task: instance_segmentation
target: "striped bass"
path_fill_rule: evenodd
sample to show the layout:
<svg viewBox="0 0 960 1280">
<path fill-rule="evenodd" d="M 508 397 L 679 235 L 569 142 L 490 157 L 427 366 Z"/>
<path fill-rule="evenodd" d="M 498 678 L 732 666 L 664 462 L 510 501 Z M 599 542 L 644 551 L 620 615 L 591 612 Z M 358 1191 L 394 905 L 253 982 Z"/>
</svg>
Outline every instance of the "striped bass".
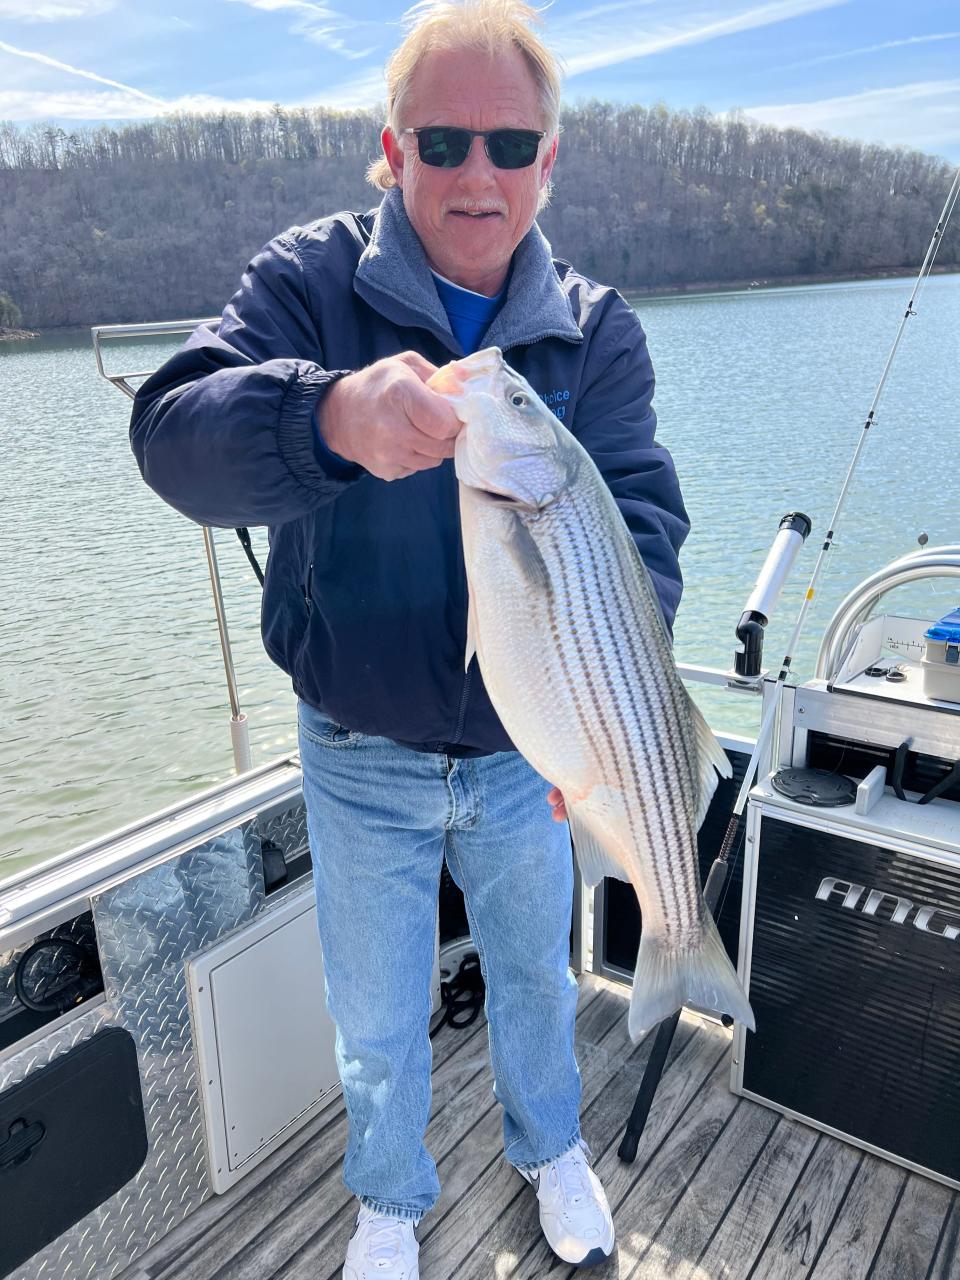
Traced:
<svg viewBox="0 0 960 1280">
<path fill-rule="evenodd" d="M 561 790 L 581 873 L 589 885 L 611 876 L 632 883 L 642 914 L 642 930 L 627 1027 L 633 1041 L 686 1003 L 731 1015 L 754 1028 L 752 1011 L 702 896 L 697 856 L 697 834 L 717 785 L 717 774 L 731 776 L 731 764 L 679 678 L 658 600 L 626 522 L 590 455 L 494 347 L 438 369 L 426 385 L 448 397 L 465 426 L 457 438 L 455 460 L 469 598 L 466 666 L 475 652 L 488 694 L 514 745 L 538 773 Z"/>
</svg>

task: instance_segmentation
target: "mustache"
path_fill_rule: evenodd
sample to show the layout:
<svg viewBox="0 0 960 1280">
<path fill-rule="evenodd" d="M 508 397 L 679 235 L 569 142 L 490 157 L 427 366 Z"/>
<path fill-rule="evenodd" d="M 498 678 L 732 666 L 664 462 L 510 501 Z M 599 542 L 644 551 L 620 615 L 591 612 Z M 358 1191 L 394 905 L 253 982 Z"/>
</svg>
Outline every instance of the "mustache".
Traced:
<svg viewBox="0 0 960 1280">
<path fill-rule="evenodd" d="M 442 202 L 441 210 L 442 214 L 457 211 L 470 213 L 491 212 L 505 214 L 509 211 L 505 201 L 493 199 L 483 199 L 481 200 L 454 200 Z"/>
</svg>

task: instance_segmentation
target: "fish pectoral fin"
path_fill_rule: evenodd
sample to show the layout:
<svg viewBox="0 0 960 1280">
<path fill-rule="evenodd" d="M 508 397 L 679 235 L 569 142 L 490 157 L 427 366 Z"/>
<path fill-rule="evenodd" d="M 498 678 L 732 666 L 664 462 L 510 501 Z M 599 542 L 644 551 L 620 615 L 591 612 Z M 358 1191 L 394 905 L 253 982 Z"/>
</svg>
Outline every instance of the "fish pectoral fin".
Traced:
<svg viewBox="0 0 960 1280">
<path fill-rule="evenodd" d="M 549 574 L 543 557 L 531 533 L 519 516 L 515 516 L 511 522 L 505 539 L 506 549 L 520 570 L 527 584 L 533 589 L 540 591 L 546 591 L 549 585 Z"/>
<path fill-rule="evenodd" d="M 693 723 L 697 745 L 699 800 L 694 829 L 699 830 L 705 818 L 718 784 L 718 775 L 724 778 L 732 777 L 732 764 L 714 734 L 698 706 L 688 694 L 690 712 Z"/>
<path fill-rule="evenodd" d="M 574 849 L 582 877 L 588 886 L 593 886 L 599 883 L 605 878 L 614 878 L 630 883 L 630 878 L 626 871 L 622 862 L 606 850 L 587 825 L 583 815 L 568 809 L 568 817 Z"/>
</svg>

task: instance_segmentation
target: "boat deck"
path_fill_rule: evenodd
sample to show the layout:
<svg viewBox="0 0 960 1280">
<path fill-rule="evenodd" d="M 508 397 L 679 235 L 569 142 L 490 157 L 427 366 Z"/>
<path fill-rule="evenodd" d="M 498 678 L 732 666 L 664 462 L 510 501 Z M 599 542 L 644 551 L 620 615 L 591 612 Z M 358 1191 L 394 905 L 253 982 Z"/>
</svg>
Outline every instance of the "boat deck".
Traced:
<svg viewBox="0 0 960 1280">
<path fill-rule="evenodd" d="M 616 1151 L 653 1038 L 632 1047 L 626 1033 L 627 987 L 583 974 L 577 1026 L 578 1055 L 583 1081 L 582 1127 L 614 1212 L 619 1242 L 609 1263 L 582 1273 L 555 1258 L 540 1235 L 534 1192 L 502 1158 L 500 1110 L 494 1099 L 484 1019 L 461 1031 L 446 1027 L 434 1038 L 433 1111 L 426 1141 L 438 1164 L 443 1194 L 419 1227 L 421 1280 L 528 1280 L 538 1276 L 691 1280 L 860 1280 L 960 1280 L 960 1195 L 729 1092 L 730 1034 L 715 1022 L 685 1013 L 634 1164 L 622 1164 Z M 121 1280 L 338 1280 L 357 1205 L 340 1180 L 347 1119 L 339 1102 L 306 1127 L 225 1195 L 211 1199 L 128 1270 Z"/>
</svg>

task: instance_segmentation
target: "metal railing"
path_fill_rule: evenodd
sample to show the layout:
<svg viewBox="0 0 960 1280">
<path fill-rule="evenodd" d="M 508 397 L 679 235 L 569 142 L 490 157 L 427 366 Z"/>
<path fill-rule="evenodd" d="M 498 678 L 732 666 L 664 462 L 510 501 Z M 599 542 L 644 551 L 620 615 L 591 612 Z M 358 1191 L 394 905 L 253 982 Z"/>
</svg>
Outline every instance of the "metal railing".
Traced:
<svg viewBox="0 0 960 1280">
<path fill-rule="evenodd" d="M 241 709 L 213 533 L 210 527 L 202 526 L 204 542 L 231 710 L 230 731 L 237 774 L 249 771 L 252 766 L 247 716 Z M 90 328 L 98 372 L 132 400 L 138 389 L 131 385 L 131 380 L 150 377 L 154 370 L 110 374 L 104 366 L 102 345 L 105 340 L 139 339 L 190 335 L 201 324 L 218 325 L 220 317 L 144 324 L 100 325 Z"/>
<path fill-rule="evenodd" d="M 884 596 L 897 587 L 915 581 L 936 577 L 960 578 L 960 545 L 945 545 L 934 548 L 924 548 L 893 561 L 864 580 L 841 602 L 824 632 L 817 659 L 815 678 L 831 682 L 840 669 L 854 635 Z"/>
</svg>

